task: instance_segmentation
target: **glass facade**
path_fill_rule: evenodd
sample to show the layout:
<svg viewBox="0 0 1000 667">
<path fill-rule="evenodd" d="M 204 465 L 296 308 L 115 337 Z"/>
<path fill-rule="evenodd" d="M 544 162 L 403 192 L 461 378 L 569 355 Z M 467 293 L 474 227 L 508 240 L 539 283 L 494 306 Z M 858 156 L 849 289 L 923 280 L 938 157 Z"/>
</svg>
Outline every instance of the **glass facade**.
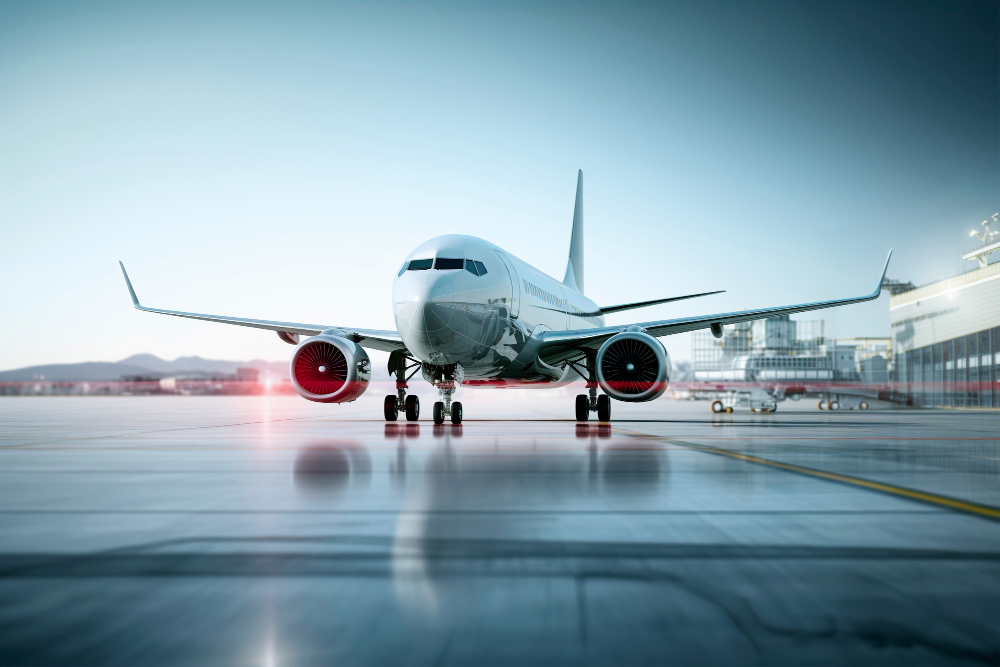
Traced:
<svg viewBox="0 0 1000 667">
<path fill-rule="evenodd" d="M 911 394 L 915 405 L 930 407 L 1000 407 L 1000 326 L 987 330 L 909 351 L 897 353 L 894 373 L 899 391 Z"/>
</svg>

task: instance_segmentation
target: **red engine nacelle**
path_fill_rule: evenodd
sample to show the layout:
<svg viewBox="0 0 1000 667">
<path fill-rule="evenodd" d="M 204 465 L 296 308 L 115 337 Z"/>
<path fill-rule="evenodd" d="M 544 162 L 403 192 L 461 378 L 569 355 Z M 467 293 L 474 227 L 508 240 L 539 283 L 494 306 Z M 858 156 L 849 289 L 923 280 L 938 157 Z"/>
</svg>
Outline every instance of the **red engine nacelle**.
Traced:
<svg viewBox="0 0 1000 667">
<path fill-rule="evenodd" d="M 671 364 L 666 348 L 656 338 L 640 330 L 630 330 L 609 338 L 599 349 L 596 356 L 596 375 L 601 388 L 613 399 L 629 402 L 642 402 L 652 400 L 663 394 L 668 387 Z"/>
<path fill-rule="evenodd" d="M 311 401 L 330 403 L 350 402 L 362 395 L 368 386 L 371 374 L 370 360 L 365 350 L 352 341 L 336 336 L 321 334 L 303 340 L 292 355 L 290 363 L 290 372 L 292 384 L 298 394 Z"/>
</svg>

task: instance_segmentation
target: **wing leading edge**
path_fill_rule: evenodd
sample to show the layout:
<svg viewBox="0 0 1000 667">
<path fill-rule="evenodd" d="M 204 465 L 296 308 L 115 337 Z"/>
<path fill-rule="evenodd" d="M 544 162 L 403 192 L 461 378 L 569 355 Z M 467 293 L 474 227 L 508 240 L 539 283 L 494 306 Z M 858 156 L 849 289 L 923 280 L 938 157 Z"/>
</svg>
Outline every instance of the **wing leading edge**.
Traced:
<svg viewBox="0 0 1000 667">
<path fill-rule="evenodd" d="M 584 348 L 599 346 L 605 339 L 624 330 L 630 326 L 638 326 L 651 335 L 659 337 L 724 325 L 858 303 L 869 301 L 879 297 L 892 254 L 890 249 L 878 283 L 872 292 L 861 296 L 825 301 L 728 313 L 636 323 L 635 325 L 624 325 L 587 329 L 560 331 L 547 331 L 541 334 L 542 349 L 557 346 L 563 348 L 569 347 Z"/>
<path fill-rule="evenodd" d="M 724 292 L 726 290 L 719 290 L 708 292 L 653 300 L 641 302 L 637 302 L 604 307 L 599 307 L 599 314 L 606 314 L 656 305 L 705 296 L 712 295 Z"/>
<path fill-rule="evenodd" d="M 161 309 L 144 306 L 139 302 L 123 263 L 119 262 L 131 298 L 135 308 L 142 311 L 199 320 L 309 336 L 332 330 L 336 333 L 373 349 L 387 351 L 404 350 L 405 346 L 398 332 L 389 330 L 356 329 L 348 327 L 284 322 L 225 316 L 193 313 Z"/>
</svg>

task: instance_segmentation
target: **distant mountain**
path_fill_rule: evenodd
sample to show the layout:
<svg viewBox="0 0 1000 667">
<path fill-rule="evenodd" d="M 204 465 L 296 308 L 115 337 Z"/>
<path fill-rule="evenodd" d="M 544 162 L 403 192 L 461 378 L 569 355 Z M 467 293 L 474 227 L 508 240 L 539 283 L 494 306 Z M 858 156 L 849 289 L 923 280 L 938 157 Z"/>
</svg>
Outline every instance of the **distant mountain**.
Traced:
<svg viewBox="0 0 1000 667">
<path fill-rule="evenodd" d="M 267 371 L 278 374 L 288 373 L 288 362 L 270 362 L 259 359 L 245 362 L 235 361 L 205 359 L 197 356 L 180 357 L 172 361 L 166 361 L 152 354 L 145 353 L 133 355 L 117 363 L 139 366 L 155 372 L 169 375 L 186 372 L 221 373 L 231 374 L 236 372 L 236 368 L 254 368 L 260 371 Z"/>
<path fill-rule="evenodd" d="M 144 375 L 156 377 L 163 377 L 181 374 L 234 374 L 237 368 L 249 367 L 281 376 L 288 373 L 288 363 L 257 360 L 245 362 L 203 359 L 199 357 L 182 357 L 169 362 L 151 354 L 137 354 L 117 362 L 87 362 L 72 364 L 55 364 L 41 365 L 0 372 L 0 382 L 28 382 L 36 380 L 72 382 L 88 382 L 117 381 L 126 375 Z"/>
<path fill-rule="evenodd" d="M 151 353 L 133 355 L 118 362 L 88 362 L 72 364 L 54 364 L 34 366 L 0 372 L 0 382 L 28 382 L 36 380 L 71 382 L 88 382 L 117 381 L 126 375 L 144 375 L 154 377 L 166 377 L 178 375 L 203 375 L 234 374 L 238 368 L 253 368 L 261 372 L 267 372 L 278 377 L 288 377 L 289 365 L 287 361 L 272 362 L 256 359 L 247 362 L 204 359 L 197 356 L 181 357 L 171 361 L 164 360 Z M 389 379 L 384 363 L 377 358 L 374 364 L 372 380 L 385 380 Z"/>
<path fill-rule="evenodd" d="M 121 380 L 123 375 L 145 375 L 150 374 L 149 370 L 138 365 L 110 362 L 86 362 L 74 364 L 59 364 L 41 365 L 0 372 L 0 382 L 28 382 L 36 380 L 63 382 L 96 382 Z"/>
</svg>

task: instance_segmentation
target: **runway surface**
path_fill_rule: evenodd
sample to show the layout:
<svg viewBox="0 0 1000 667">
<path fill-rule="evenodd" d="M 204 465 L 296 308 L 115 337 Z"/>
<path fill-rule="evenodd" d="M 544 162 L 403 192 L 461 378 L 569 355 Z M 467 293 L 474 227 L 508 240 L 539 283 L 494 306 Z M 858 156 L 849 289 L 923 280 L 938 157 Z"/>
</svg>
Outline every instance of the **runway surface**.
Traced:
<svg viewBox="0 0 1000 667">
<path fill-rule="evenodd" d="M 293 397 L 0 398 L 0 665 L 578 664 L 999 664 L 1000 645 L 1000 412 L 920 411 L 817 412 L 814 405 L 783 403 L 776 414 L 711 415 L 706 403 L 657 402 L 619 409 L 611 427 L 562 420 L 572 409 L 570 396 L 539 399 L 524 391 L 529 420 L 503 420 L 517 409 L 465 397 L 467 422 L 460 427 L 376 421 L 381 397 L 344 407 L 311 404 Z"/>
</svg>

